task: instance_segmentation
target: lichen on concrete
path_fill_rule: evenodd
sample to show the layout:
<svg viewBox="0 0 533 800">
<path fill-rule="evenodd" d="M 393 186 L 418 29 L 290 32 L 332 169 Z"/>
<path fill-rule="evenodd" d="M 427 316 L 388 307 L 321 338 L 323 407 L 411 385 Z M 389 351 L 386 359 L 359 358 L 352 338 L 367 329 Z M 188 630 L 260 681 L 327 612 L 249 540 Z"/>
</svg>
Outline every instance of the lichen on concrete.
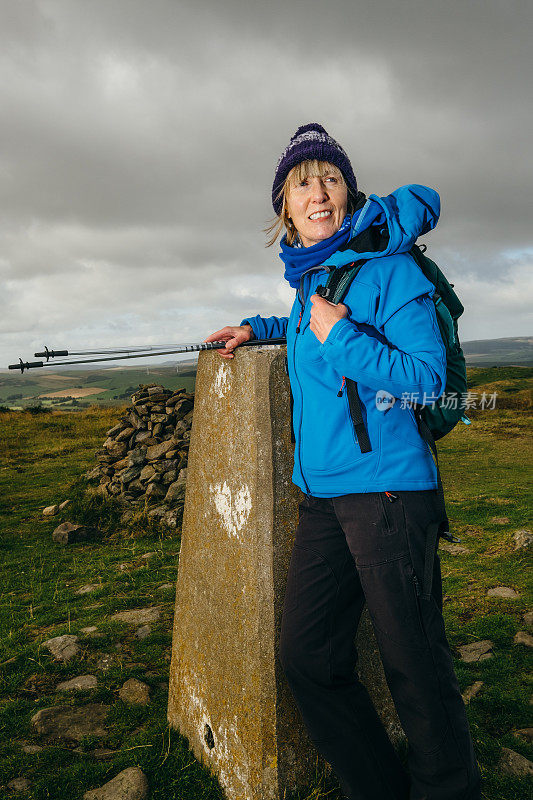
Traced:
<svg viewBox="0 0 533 800">
<path fill-rule="evenodd" d="M 285 370 L 285 346 L 271 346 L 238 349 L 233 360 L 223 362 L 213 350 L 201 353 L 199 357 L 178 574 L 169 693 L 168 720 L 186 736 L 196 757 L 216 774 L 229 800 L 282 800 L 286 791 L 299 790 L 314 780 L 318 754 L 309 739 L 279 662 L 279 636 L 283 601 L 301 494 L 291 481 L 293 450 L 291 442 L 289 382 Z M 375 640 L 366 632 L 359 648 L 375 654 Z M 380 709 L 388 721 L 389 708 L 384 701 Z"/>
</svg>

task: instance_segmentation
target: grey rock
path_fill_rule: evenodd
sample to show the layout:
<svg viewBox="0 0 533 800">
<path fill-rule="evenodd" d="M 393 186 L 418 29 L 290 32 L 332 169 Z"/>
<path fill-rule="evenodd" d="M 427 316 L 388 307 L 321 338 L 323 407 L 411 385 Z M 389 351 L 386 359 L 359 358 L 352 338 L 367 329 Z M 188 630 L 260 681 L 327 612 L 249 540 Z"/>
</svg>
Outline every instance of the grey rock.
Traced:
<svg viewBox="0 0 533 800">
<path fill-rule="evenodd" d="M 104 761 L 111 760 L 119 751 L 106 748 L 97 748 L 93 750 L 92 749 L 91 753 L 94 758 L 99 761 Z"/>
<path fill-rule="evenodd" d="M 164 387 L 160 385 L 156 385 L 147 387 L 148 394 L 152 402 L 156 402 L 155 398 L 159 395 L 170 396 L 171 392 L 168 390 L 164 389 Z"/>
<path fill-rule="evenodd" d="M 139 476 L 141 481 L 146 481 L 150 479 L 156 472 L 155 468 L 150 464 L 146 464 L 142 469 Z"/>
<path fill-rule="evenodd" d="M 147 705 L 150 701 L 150 687 L 144 683 L 134 678 L 131 678 L 125 682 L 119 691 L 120 698 L 126 703 L 138 705 Z"/>
<path fill-rule="evenodd" d="M 120 474 L 120 480 L 123 484 L 127 484 L 131 482 L 135 479 L 139 477 L 143 466 L 139 463 L 129 467 Z"/>
<path fill-rule="evenodd" d="M 57 543 L 64 544 L 70 544 L 95 541 L 99 540 L 103 537 L 103 533 L 95 527 L 67 522 L 63 522 L 52 532 L 52 540 Z"/>
<path fill-rule="evenodd" d="M 126 442 L 117 442 L 111 439 L 107 439 L 105 443 L 104 442 L 104 447 L 107 451 L 108 455 L 116 459 L 122 458 L 126 455 L 127 451 L 127 446 Z"/>
<path fill-rule="evenodd" d="M 75 594 L 79 595 L 83 595 L 91 593 L 101 588 L 101 584 L 88 584 L 83 586 L 76 590 Z"/>
<path fill-rule="evenodd" d="M 43 516 L 52 516 L 56 515 L 59 511 L 59 505 L 55 504 L 44 508 L 42 514 L 43 512 Z"/>
<path fill-rule="evenodd" d="M 131 467 L 144 464 L 146 460 L 147 449 L 145 446 L 141 445 L 130 451 L 128 458 L 128 462 Z"/>
<path fill-rule="evenodd" d="M 528 647 L 533 647 L 533 636 L 529 633 L 525 631 L 518 631 L 515 636 L 513 640 L 513 644 L 519 644 L 524 645 Z"/>
<path fill-rule="evenodd" d="M 104 653 L 98 658 L 96 666 L 99 671 L 106 672 L 110 669 L 118 664 L 118 660 L 116 656 L 112 654 L 108 654 Z"/>
<path fill-rule="evenodd" d="M 37 733 L 51 740 L 62 740 L 80 742 L 85 736 L 106 737 L 108 733 L 104 725 L 108 711 L 108 707 L 100 703 L 92 703 L 79 707 L 73 707 L 66 705 L 60 705 L 42 709 L 32 717 L 31 723 Z"/>
<path fill-rule="evenodd" d="M 133 625 L 141 625 L 156 622 L 160 619 L 161 613 L 159 608 L 155 606 L 156 607 L 151 607 L 129 610 L 115 613 L 110 617 L 113 620 Z"/>
<path fill-rule="evenodd" d="M 78 636 L 66 634 L 49 639 L 43 643 L 43 647 L 49 650 L 56 661 L 66 662 L 78 655 L 80 649 L 78 643 Z"/>
<path fill-rule="evenodd" d="M 184 499 L 186 486 L 186 475 L 187 471 L 186 469 L 182 469 L 177 480 L 170 484 L 165 498 L 165 502 L 173 502 Z"/>
<path fill-rule="evenodd" d="M 521 755 L 507 748 L 502 747 L 500 760 L 499 764 L 502 771 L 508 774 L 521 777 L 533 776 L 533 762 Z"/>
<path fill-rule="evenodd" d="M 145 496 L 150 499 L 156 499 L 165 498 L 166 500 L 165 494 L 165 490 L 160 487 L 156 482 L 150 482 L 146 490 Z"/>
<path fill-rule="evenodd" d="M 120 422 L 107 431 L 107 435 L 106 433 L 107 438 L 112 438 L 117 434 L 118 434 L 128 426 L 123 422 Z"/>
<path fill-rule="evenodd" d="M 480 640 L 458 648 L 461 655 L 461 659 L 467 663 L 471 663 L 485 660 L 493 656 L 492 649 L 494 646 L 493 642 L 489 640 Z"/>
<path fill-rule="evenodd" d="M 510 522 L 510 518 L 506 516 L 496 516 L 489 519 L 492 524 L 503 525 L 507 524 Z"/>
<path fill-rule="evenodd" d="M 147 453 L 146 453 L 148 461 L 153 461 L 164 456 L 166 452 L 170 450 L 173 445 L 172 441 L 168 440 L 156 445 L 151 446 L 147 448 Z"/>
<path fill-rule="evenodd" d="M 143 423 L 143 422 L 139 415 L 135 413 L 134 409 L 130 413 L 128 418 L 130 423 L 131 423 L 132 427 L 138 430 L 142 427 Z"/>
<path fill-rule="evenodd" d="M 179 473 L 177 469 L 172 469 L 163 474 L 162 481 L 162 485 L 169 485 L 177 480 Z"/>
<path fill-rule="evenodd" d="M 61 512 L 71 504 L 71 500 L 65 500 L 59 504 L 59 511 Z"/>
<path fill-rule="evenodd" d="M 116 436 L 115 439 L 117 441 L 125 441 L 130 438 L 130 437 L 136 430 L 136 428 L 132 427 L 127 427 Z"/>
<path fill-rule="evenodd" d="M 171 583 L 166 583 L 156 587 L 161 591 L 174 590 L 175 588 L 175 584 Z"/>
<path fill-rule="evenodd" d="M 88 626 L 83 628 L 78 632 L 86 636 L 90 636 L 96 633 L 97 633 L 98 629 L 96 626 Z"/>
<path fill-rule="evenodd" d="M 168 526 L 172 528 L 176 528 L 179 522 L 181 515 L 178 510 L 173 509 L 168 511 L 163 518 L 163 522 Z"/>
<path fill-rule="evenodd" d="M 95 676 L 91 675 L 81 675 L 60 683 L 56 687 L 56 691 L 85 691 L 97 688 L 97 680 Z"/>
<path fill-rule="evenodd" d="M 524 549 L 530 548 L 533 542 L 533 536 L 529 530 L 525 529 L 515 531 L 513 535 L 513 539 L 515 543 L 515 550 Z"/>
<path fill-rule="evenodd" d="M 85 472 L 85 477 L 89 480 L 93 480 L 99 478 L 100 476 L 100 468 L 101 467 L 97 466 Z"/>
<path fill-rule="evenodd" d="M 151 438 L 152 440 L 151 432 L 147 430 L 141 430 L 136 435 L 135 440 L 137 444 L 147 444 L 149 441 L 152 445 Z"/>
<path fill-rule="evenodd" d="M 148 637 L 151 633 L 152 630 L 151 626 L 147 624 L 142 626 L 138 628 L 135 634 L 136 636 L 139 640 L 143 640 Z"/>
<path fill-rule="evenodd" d="M 167 509 L 161 506 L 156 506 L 148 512 L 148 517 L 152 519 L 156 519 L 160 520 L 165 516 Z"/>
<path fill-rule="evenodd" d="M 43 751 L 44 748 L 42 746 L 34 744 L 24 744 L 20 746 L 22 747 L 21 748 L 25 753 L 33 755 Z"/>
<path fill-rule="evenodd" d="M 523 619 L 526 625 L 531 626 L 533 626 L 533 611 L 528 611 L 523 614 Z"/>
<path fill-rule="evenodd" d="M 20 777 L 11 780 L 7 783 L 7 787 L 10 791 L 17 792 L 24 792 L 30 789 L 32 784 L 31 781 L 25 778 Z"/>
<path fill-rule="evenodd" d="M 136 496 L 144 491 L 144 487 L 142 483 L 141 483 L 139 479 L 134 479 L 128 486 L 128 493 L 132 493 Z"/>
<path fill-rule="evenodd" d="M 452 555 L 462 555 L 467 554 L 471 551 L 469 549 L 463 546 L 457 544 L 441 542 L 439 545 L 439 549 L 448 553 Z"/>
<path fill-rule="evenodd" d="M 511 599 L 516 599 L 521 596 L 511 587 L 499 586 L 489 589 L 487 592 L 487 596 L 492 597 Z"/>
<path fill-rule="evenodd" d="M 472 698 L 474 698 L 480 691 L 484 684 L 482 681 L 477 681 L 466 689 L 462 695 L 463 700 L 465 704 L 468 704 Z"/>
</svg>

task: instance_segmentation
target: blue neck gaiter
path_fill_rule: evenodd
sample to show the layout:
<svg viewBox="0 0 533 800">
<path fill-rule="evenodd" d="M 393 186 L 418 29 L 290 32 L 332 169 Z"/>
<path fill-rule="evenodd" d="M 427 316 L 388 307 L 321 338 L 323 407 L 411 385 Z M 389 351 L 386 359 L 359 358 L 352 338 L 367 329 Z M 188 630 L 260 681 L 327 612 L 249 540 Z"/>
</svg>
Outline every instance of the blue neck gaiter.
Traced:
<svg viewBox="0 0 533 800">
<path fill-rule="evenodd" d="M 289 246 L 286 241 L 286 234 L 282 238 L 280 243 L 281 251 L 279 256 L 286 266 L 284 276 L 292 288 L 298 288 L 301 276 L 308 269 L 322 263 L 348 241 L 351 229 L 352 219 L 351 215 L 346 215 L 339 230 L 330 237 L 310 247 Z"/>
</svg>

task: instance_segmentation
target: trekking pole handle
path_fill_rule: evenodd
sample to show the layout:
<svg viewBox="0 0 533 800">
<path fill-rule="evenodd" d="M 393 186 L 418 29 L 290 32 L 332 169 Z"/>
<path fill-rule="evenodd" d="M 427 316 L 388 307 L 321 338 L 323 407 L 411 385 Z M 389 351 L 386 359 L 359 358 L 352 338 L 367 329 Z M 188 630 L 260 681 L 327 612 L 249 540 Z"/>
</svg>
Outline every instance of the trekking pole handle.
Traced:
<svg viewBox="0 0 533 800">
<path fill-rule="evenodd" d="M 15 369 L 20 369 L 21 374 L 26 370 L 28 370 L 32 368 L 43 367 L 43 361 L 37 362 L 24 362 L 19 357 L 19 364 L 13 364 L 8 366 L 8 369 L 12 370 Z"/>
</svg>

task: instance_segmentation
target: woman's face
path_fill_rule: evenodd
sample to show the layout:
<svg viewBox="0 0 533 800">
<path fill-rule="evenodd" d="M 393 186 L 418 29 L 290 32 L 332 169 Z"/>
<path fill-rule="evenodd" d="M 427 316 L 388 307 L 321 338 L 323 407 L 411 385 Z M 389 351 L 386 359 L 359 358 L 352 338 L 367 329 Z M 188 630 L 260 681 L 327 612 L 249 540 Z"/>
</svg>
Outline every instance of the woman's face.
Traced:
<svg viewBox="0 0 533 800">
<path fill-rule="evenodd" d="M 338 231 L 343 221 L 347 211 L 347 188 L 342 178 L 340 171 L 333 167 L 331 171 L 324 175 L 304 178 L 300 183 L 290 186 L 287 202 L 287 212 L 298 232 L 303 245 L 308 247 L 328 238 Z"/>
</svg>

